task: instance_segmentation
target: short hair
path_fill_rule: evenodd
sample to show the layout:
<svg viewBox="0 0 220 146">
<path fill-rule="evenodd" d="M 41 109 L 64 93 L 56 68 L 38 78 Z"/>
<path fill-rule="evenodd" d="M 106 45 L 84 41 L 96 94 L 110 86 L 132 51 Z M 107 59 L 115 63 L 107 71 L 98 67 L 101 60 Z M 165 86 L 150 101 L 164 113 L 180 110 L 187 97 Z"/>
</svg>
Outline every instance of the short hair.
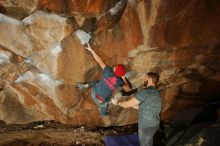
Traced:
<svg viewBox="0 0 220 146">
<path fill-rule="evenodd" d="M 159 74 L 158 74 L 154 72 L 148 72 L 146 75 L 150 78 L 152 78 L 153 83 L 156 85 L 158 83 L 159 79 Z"/>
</svg>

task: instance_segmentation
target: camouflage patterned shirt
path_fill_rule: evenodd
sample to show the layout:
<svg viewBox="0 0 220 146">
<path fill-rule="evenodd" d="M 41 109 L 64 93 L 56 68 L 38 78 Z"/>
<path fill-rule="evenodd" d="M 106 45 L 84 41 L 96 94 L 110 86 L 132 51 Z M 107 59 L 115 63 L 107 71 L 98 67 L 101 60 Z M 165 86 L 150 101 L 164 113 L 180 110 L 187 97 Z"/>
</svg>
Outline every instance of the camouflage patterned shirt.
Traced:
<svg viewBox="0 0 220 146">
<path fill-rule="evenodd" d="M 151 86 L 138 92 L 135 97 L 140 102 L 139 107 L 139 118 L 138 125 L 143 128 L 152 127 L 159 125 L 160 121 L 161 102 L 161 99 L 159 91 L 155 88 L 155 87 Z"/>
</svg>

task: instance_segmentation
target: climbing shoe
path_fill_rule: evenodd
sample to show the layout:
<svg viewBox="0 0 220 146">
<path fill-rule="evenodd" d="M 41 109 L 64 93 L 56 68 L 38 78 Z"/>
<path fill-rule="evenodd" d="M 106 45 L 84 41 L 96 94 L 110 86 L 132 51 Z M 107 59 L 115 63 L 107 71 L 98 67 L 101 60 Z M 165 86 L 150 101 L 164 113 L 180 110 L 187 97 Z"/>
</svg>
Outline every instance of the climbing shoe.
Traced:
<svg viewBox="0 0 220 146">
<path fill-rule="evenodd" d="M 86 88 L 85 85 L 85 84 L 77 82 L 76 85 L 76 87 L 80 90 L 82 90 Z"/>
</svg>

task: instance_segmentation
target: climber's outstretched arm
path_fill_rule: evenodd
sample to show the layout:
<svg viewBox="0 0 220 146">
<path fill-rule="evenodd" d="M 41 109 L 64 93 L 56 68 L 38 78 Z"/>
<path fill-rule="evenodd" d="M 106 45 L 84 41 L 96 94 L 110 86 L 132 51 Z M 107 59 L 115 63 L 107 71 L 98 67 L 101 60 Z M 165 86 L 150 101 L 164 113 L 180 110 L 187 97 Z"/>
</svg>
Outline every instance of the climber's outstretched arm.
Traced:
<svg viewBox="0 0 220 146">
<path fill-rule="evenodd" d="M 87 45 L 86 49 L 90 51 L 96 61 L 101 67 L 103 70 L 106 66 L 106 65 L 100 56 L 98 56 L 94 50 L 93 50 L 89 44 L 88 42 Z"/>
</svg>

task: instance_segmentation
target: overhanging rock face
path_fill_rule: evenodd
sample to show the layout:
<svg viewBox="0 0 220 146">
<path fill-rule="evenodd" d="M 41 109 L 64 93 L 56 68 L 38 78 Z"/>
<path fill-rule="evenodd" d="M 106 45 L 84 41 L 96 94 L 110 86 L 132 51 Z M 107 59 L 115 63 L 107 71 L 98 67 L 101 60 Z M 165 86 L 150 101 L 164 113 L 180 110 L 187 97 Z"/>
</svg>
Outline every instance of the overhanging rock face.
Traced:
<svg viewBox="0 0 220 146">
<path fill-rule="evenodd" d="M 130 79 L 135 88 L 143 83 L 142 78 L 147 71 L 157 71 L 161 77 L 159 88 L 161 92 L 163 104 L 162 120 L 171 120 L 177 112 L 183 109 L 201 104 L 219 98 L 220 76 L 219 72 L 220 64 L 220 27 L 220 3 L 216 0 L 211 2 L 204 0 L 181 1 L 170 2 L 163 0 L 151 1 L 121 0 L 102 0 L 96 1 L 86 0 L 82 2 L 78 1 L 58 0 L 36 0 L 31 3 L 27 1 L 16 1 L 12 3 L 5 1 L 0 1 L 0 64 L 1 68 L 0 73 L 1 77 L 0 86 L 0 119 L 9 123 L 25 123 L 44 120 L 51 120 L 78 125 L 100 126 L 103 124 L 98 112 L 97 106 L 93 102 L 90 96 L 90 89 L 82 93 L 75 88 L 75 83 L 99 79 L 101 70 L 90 54 L 82 45 L 74 32 L 79 29 L 89 32 L 92 38 L 91 43 L 95 50 L 103 59 L 109 65 L 124 63 L 128 69 L 137 72 L 136 76 Z M 124 125 L 137 122 L 137 111 L 133 109 L 123 109 L 109 104 L 110 119 L 113 125 Z"/>
</svg>

